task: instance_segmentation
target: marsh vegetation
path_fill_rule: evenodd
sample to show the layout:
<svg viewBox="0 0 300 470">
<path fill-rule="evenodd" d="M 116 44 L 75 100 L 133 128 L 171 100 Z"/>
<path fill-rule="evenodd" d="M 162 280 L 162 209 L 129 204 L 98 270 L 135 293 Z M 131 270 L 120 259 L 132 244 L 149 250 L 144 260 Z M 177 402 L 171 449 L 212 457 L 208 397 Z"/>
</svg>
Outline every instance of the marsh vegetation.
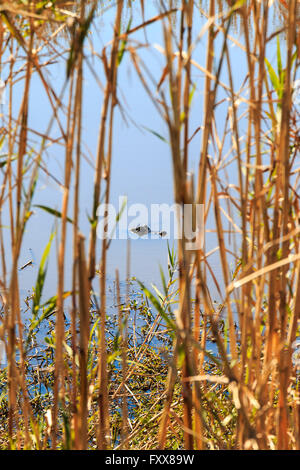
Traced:
<svg viewBox="0 0 300 470">
<path fill-rule="evenodd" d="M 39 1 L 19 0 L 2 3 L 0 10 L 1 136 L 0 175 L 0 339 L 5 346 L 7 362 L 0 369 L 0 449 L 300 449 L 299 344 L 300 323 L 299 102 L 296 85 L 299 75 L 300 39 L 299 1 L 161 0 L 150 5 L 142 0 Z M 116 265 L 113 302 L 108 305 L 107 254 L 111 248 L 109 240 L 97 238 L 97 209 L 100 201 L 108 203 L 112 196 L 112 160 L 119 142 L 114 125 L 117 114 L 134 126 L 134 112 L 123 93 L 120 74 L 125 64 L 142 87 L 162 126 L 149 130 L 153 139 L 164 140 L 172 165 L 174 200 L 177 204 L 205 204 L 205 226 L 212 221 L 215 244 L 214 249 L 187 250 L 185 237 L 174 247 L 166 243 L 169 264 L 161 269 L 161 288 L 130 279 L 130 245 L 123 256 L 128 258 L 127 279 L 121 279 Z M 20 261 L 25 236 L 30 235 L 31 223 L 37 211 L 49 217 L 48 241 L 40 258 L 35 285 L 27 295 L 23 295 L 20 272 L 31 268 Z M 96 79 L 92 84 L 100 95 L 98 116 L 92 119 L 98 138 L 96 153 L 87 156 L 83 135 L 86 77 L 88 73 Z M 39 200 L 36 187 L 45 176 L 59 186 L 60 208 Z M 48 119 L 43 133 L 33 127 L 38 87 L 43 90 L 47 104 L 38 119 Z M 82 208 L 85 164 L 93 168 L 88 214 Z M 51 256 L 57 257 L 54 294 L 47 291 L 47 268 Z M 62 180 L 52 170 L 48 158 L 52 148 L 61 154 Z M 110 40 L 103 45 L 99 39 L 107 14 L 113 21 Z M 157 79 L 147 59 L 149 50 L 159 57 L 160 71 Z M 218 256 L 222 277 L 218 280 L 210 263 L 211 255 Z M 160 27 L 162 43 L 150 33 L 154 25 Z M 63 76 L 50 75 L 59 63 Z M 81 229 L 82 217 L 88 217 L 88 230 Z M 220 294 L 218 303 L 213 302 L 212 288 Z M 196 155 L 196 171 L 191 172 L 191 160 Z M 66 288 L 66 271 L 71 277 L 71 288 Z"/>
</svg>

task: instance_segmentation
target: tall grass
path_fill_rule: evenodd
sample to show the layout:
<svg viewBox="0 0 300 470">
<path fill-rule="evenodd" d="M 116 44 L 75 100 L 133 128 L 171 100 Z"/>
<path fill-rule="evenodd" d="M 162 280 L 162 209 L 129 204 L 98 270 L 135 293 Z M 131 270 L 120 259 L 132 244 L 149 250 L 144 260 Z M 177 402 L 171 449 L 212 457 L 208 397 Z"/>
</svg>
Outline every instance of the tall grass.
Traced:
<svg viewBox="0 0 300 470">
<path fill-rule="evenodd" d="M 268 1 L 160 1 L 156 16 L 147 19 L 143 0 L 135 11 L 137 26 L 125 25 L 123 18 L 131 3 L 118 0 L 114 7 L 105 1 L 74 2 L 10 2 L 1 8 L 0 38 L 1 74 L 6 77 L 7 107 L 2 116 L 1 147 L 6 153 L 1 156 L 0 221 L 1 268 L 0 297 L 2 303 L 0 339 L 6 343 L 7 367 L 0 372 L 1 448 L 25 449 L 111 449 L 300 449 L 299 354 L 300 276 L 299 231 L 299 108 L 295 103 L 294 85 L 299 65 L 299 1 L 278 1 L 272 9 Z M 152 292 L 140 281 L 138 302 L 127 293 L 123 300 L 118 269 L 116 273 L 117 320 L 111 323 L 107 315 L 107 253 L 111 242 L 104 238 L 101 242 L 101 258 L 97 260 L 97 210 L 102 194 L 104 202 L 110 203 L 113 149 L 117 141 L 114 131 L 115 111 L 124 109 L 118 75 L 125 55 L 169 132 L 175 203 L 205 205 L 205 231 L 212 213 L 222 280 L 215 277 L 206 246 L 192 251 L 187 248 L 187 238 L 179 239 L 176 254 L 169 247 L 169 279 L 162 273 L 163 292 Z M 19 274 L 21 252 L 25 229 L 29 227 L 40 174 L 46 171 L 43 161 L 49 145 L 57 143 L 64 147 L 64 177 L 60 210 L 40 205 L 57 223 L 57 293 L 45 302 L 42 297 L 53 233 L 42 257 L 32 298 L 24 301 L 31 313 L 29 328 L 24 323 Z M 83 159 L 82 124 L 86 65 L 98 77 L 86 54 L 87 44 L 102 63 L 105 78 L 95 159 L 93 193 L 90 205 L 90 233 L 83 235 L 80 230 L 82 165 Z M 31 81 L 37 74 L 47 95 L 52 116 L 44 136 L 29 127 L 30 98 L 35 92 Z M 144 47 L 149 48 L 147 29 L 152 23 L 160 23 L 164 42 L 158 49 L 164 61 L 159 82 L 154 80 L 143 58 Z M 100 51 L 90 32 L 107 7 L 115 10 L 111 42 Z M 66 62 L 66 75 L 62 90 L 58 93 L 46 72 L 55 60 Z M 242 87 L 237 90 L 234 72 L 234 44 L 246 65 Z M 190 174 L 191 146 L 199 138 L 197 175 Z M 203 93 L 203 106 L 198 115 L 198 128 L 194 130 L 194 92 Z M 23 90 L 19 111 L 15 114 L 15 88 L 21 79 Z M 200 40 L 206 44 L 205 67 L 196 60 Z M 146 323 L 128 323 L 129 312 L 139 312 Z M 203 91 L 192 82 L 195 70 L 204 76 Z M 72 261 L 67 263 L 67 232 L 72 234 Z M 72 291 L 65 291 L 65 270 L 72 272 Z M 41 326 L 47 343 L 34 352 Z M 135 32 L 145 30 L 145 44 L 135 42 Z M 211 297 L 216 288 L 222 298 L 217 308 Z M 54 142 L 50 135 L 55 123 L 61 136 Z M 276 53 L 276 63 L 271 63 L 267 56 L 271 46 Z M 273 8 L 280 14 L 278 24 L 271 23 Z M 40 147 L 32 149 L 32 137 L 40 137 Z M 71 308 L 66 307 L 67 297 L 71 297 Z M 213 342 L 217 351 L 208 351 Z M 47 45 L 47 61 L 42 55 Z M 194 34 L 201 20 L 202 29 Z M 130 262 L 128 255 L 127 282 Z"/>
</svg>

